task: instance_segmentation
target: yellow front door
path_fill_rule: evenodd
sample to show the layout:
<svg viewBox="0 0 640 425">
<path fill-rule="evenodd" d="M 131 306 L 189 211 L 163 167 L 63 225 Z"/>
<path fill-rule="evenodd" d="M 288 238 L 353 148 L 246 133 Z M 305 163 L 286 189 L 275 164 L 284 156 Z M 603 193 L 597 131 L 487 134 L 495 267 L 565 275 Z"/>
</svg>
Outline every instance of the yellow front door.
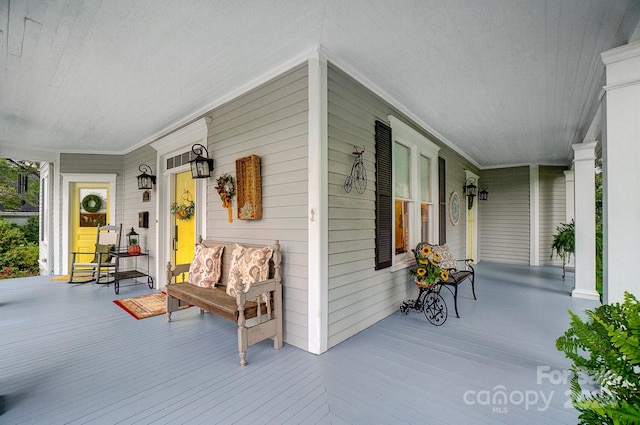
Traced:
<svg viewBox="0 0 640 425">
<path fill-rule="evenodd" d="M 190 263 L 193 259 L 195 246 L 195 207 L 193 215 L 187 219 L 182 215 L 173 216 L 174 225 L 173 246 L 174 250 L 172 260 L 173 264 L 185 264 Z M 173 179 L 174 189 L 174 203 L 182 205 L 190 205 L 190 201 L 195 204 L 195 182 L 191 175 L 190 171 L 175 174 Z"/>
<path fill-rule="evenodd" d="M 92 260 L 97 236 L 97 227 L 110 223 L 109 210 L 108 206 L 110 201 L 109 183 L 74 183 L 72 190 L 71 225 L 70 223 L 71 235 L 70 251 L 88 253 L 76 257 L 76 261 L 80 262 Z"/>
</svg>

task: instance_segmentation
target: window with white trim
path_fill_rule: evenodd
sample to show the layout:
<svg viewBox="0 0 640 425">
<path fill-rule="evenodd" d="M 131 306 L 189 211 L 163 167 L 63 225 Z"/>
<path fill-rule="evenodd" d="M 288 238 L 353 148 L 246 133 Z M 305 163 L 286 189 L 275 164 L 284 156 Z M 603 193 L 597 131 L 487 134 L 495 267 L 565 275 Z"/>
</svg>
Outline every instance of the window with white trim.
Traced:
<svg viewBox="0 0 640 425">
<path fill-rule="evenodd" d="M 394 265 L 400 265 L 413 261 L 413 255 L 411 251 L 418 243 L 424 241 L 437 244 L 438 232 L 438 219 L 437 209 L 434 204 L 433 194 L 437 193 L 438 175 L 438 155 L 439 147 L 418 132 L 394 117 L 389 116 L 393 137 L 393 193 L 394 207 L 393 230 L 394 252 Z"/>
</svg>

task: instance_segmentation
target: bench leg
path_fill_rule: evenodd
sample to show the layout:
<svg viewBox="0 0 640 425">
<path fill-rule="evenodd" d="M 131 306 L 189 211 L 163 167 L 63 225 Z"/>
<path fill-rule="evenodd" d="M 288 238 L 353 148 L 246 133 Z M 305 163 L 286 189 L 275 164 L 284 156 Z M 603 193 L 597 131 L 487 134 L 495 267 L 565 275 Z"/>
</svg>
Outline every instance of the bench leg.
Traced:
<svg viewBox="0 0 640 425">
<path fill-rule="evenodd" d="M 180 306 L 180 300 L 170 295 L 167 295 L 166 300 L 166 311 L 167 321 L 170 322 L 171 320 L 171 313 L 178 310 Z"/>
</svg>

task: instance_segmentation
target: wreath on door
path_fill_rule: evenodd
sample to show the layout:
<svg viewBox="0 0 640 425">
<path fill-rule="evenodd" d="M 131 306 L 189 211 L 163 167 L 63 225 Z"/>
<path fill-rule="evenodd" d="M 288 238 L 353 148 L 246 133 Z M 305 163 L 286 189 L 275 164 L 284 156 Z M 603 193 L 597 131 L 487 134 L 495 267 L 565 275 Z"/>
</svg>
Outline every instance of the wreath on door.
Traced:
<svg viewBox="0 0 640 425">
<path fill-rule="evenodd" d="M 101 197 L 95 194 L 89 194 L 83 198 L 81 203 L 84 210 L 90 213 L 96 213 L 101 209 L 102 205 L 102 201 Z"/>
<path fill-rule="evenodd" d="M 186 191 L 182 194 L 180 202 L 173 203 L 170 207 L 170 213 L 176 217 L 176 219 L 185 221 L 190 220 L 193 216 L 195 212 L 195 204 L 191 197 L 190 192 Z"/>
</svg>

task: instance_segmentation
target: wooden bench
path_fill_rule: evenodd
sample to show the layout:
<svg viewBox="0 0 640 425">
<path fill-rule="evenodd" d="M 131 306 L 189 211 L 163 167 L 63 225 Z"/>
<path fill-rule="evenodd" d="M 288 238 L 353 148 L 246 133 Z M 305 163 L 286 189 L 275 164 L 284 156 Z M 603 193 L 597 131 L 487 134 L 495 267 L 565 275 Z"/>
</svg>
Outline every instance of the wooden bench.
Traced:
<svg viewBox="0 0 640 425">
<path fill-rule="evenodd" d="M 199 307 L 201 315 L 206 311 L 237 323 L 238 329 L 238 347 L 241 366 L 246 365 L 247 347 L 269 338 L 273 340 L 275 349 L 279 349 L 283 346 L 282 327 L 282 304 L 281 259 L 280 246 L 278 241 L 272 246 L 273 252 L 269 265 L 269 279 L 251 284 L 249 290 L 238 290 L 235 297 L 227 295 L 226 288 L 231 268 L 232 256 L 236 244 L 232 242 L 205 240 L 200 239 L 199 243 L 206 247 L 225 246 L 222 256 L 220 282 L 215 287 L 209 288 L 197 286 L 183 279 L 191 264 L 182 264 L 172 268 L 170 264 L 167 265 L 167 283 L 166 287 L 167 299 L 167 320 L 171 322 L 171 314 L 182 306 L 191 305 Z M 264 245 L 239 244 L 246 248 L 264 248 Z M 182 283 L 179 282 L 182 275 Z"/>
<path fill-rule="evenodd" d="M 475 271 L 472 265 L 473 260 L 469 259 L 457 260 L 453 255 L 446 245 L 432 245 L 425 242 L 420 242 L 413 251 L 417 259 L 417 253 L 421 252 L 423 247 L 427 245 L 440 255 L 441 259 L 440 266 L 448 270 L 450 278 L 446 281 L 440 281 L 439 283 L 451 291 L 454 299 L 454 306 L 457 318 L 460 318 L 458 311 L 457 304 L 458 286 L 466 280 L 470 281 L 474 300 L 476 300 L 474 281 L 475 281 Z M 463 263 L 464 268 L 458 267 L 456 263 Z"/>
</svg>

